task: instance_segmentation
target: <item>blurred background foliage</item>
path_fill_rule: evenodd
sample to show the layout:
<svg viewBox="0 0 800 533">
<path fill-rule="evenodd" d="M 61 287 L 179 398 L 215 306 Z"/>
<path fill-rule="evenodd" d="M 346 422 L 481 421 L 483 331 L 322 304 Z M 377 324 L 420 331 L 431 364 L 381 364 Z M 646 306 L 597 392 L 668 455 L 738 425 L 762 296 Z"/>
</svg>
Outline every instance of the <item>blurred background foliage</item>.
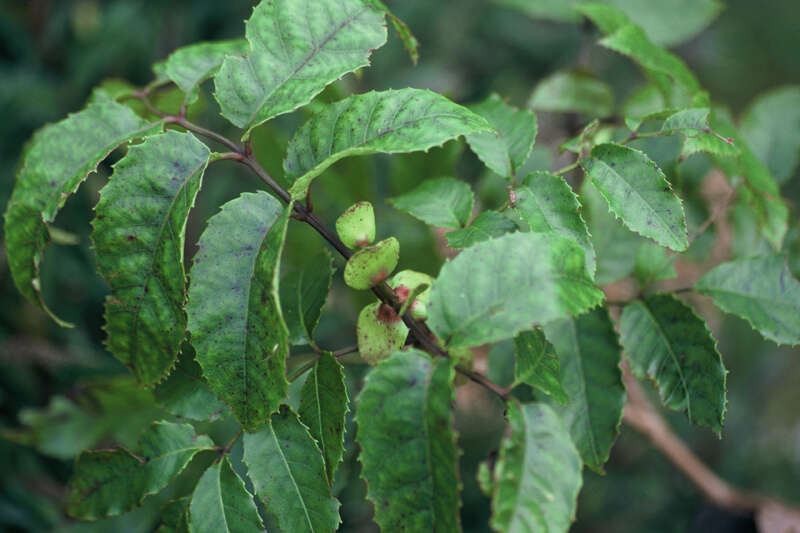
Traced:
<svg viewBox="0 0 800 533">
<path fill-rule="evenodd" d="M 75 329 L 61 329 L 20 297 L 0 256 L 0 531 L 151 531 L 157 524 L 159 504 L 191 489 L 191 468 L 169 492 L 147 500 L 143 507 L 124 516 L 91 524 L 74 523 L 63 516 L 60 504 L 73 459 L 82 448 L 134 443 L 141 429 L 152 419 L 166 416 L 150 392 L 135 388 L 122 365 L 103 349 L 102 302 L 108 288 L 95 273 L 89 239 L 91 208 L 111 169 L 106 163 L 67 204 L 56 224 L 65 231 L 64 244 L 49 248 L 42 273 L 45 295 L 57 314 L 77 324 Z M 121 78 L 141 86 L 152 80 L 150 65 L 183 44 L 241 36 L 253 1 L 1 0 L 0 5 L 0 208 L 5 210 L 22 146 L 36 128 L 81 108 L 92 88 L 106 78 Z M 421 62 L 414 68 L 397 38 L 373 55 L 372 68 L 332 85 L 322 97 L 332 101 L 349 92 L 412 86 L 430 88 L 467 104 L 497 92 L 514 105 L 525 106 L 536 83 L 558 70 L 577 65 L 609 82 L 617 108 L 643 80 L 630 61 L 591 44 L 599 37 L 591 27 L 557 15 L 541 21 L 521 15 L 514 5 L 525 7 L 524 0 L 397 0 L 389 6 L 410 25 L 421 43 Z M 676 430 L 709 465 L 732 483 L 800 503 L 800 352 L 766 343 L 741 320 L 714 313 L 698 299 L 699 310 L 709 319 L 729 369 L 728 415 L 721 441 L 707 430 L 689 426 L 683 416 L 668 414 Z M 686 60 L 715 100 L 739 117 L 760 92 L 800 81 L 800 4 L 797 0 L 665 2 L 685 6 L 660 17 L 651 2 L 613 1 L 636 6 L 630 14 Z M 639 436 L 624 426 L 604 477 L 587 471 L 574 532 L 750 531 L 753 523 L 708 507 L 695 489 Z M 495 207 L 505 200 L 505 182 L 488 172 L 457 142 L 426 154 L 348 159 L 335 165 L 313 188 L 314 209 L 327 221 L 356 200 L 372 200 L 376 206 L 379 238 L 394 234 L 402 242 L 401 267 L 436 274 L 443 255 L 441 240 L 423 224 L 388 207 L 384 199 L 410 189 L 425 178 L 455 174 L 473 185 L 482 207 Z M 464 531 L 487 531 L 489 508 L 475 481 L 476 466 L 496 446 L 503 429 L 502 410 L 482 390 L 468 386 L 459 389 L 456 418 L 462 448 Z M 193 243 L 219 204 L 259 185 L 231 161 L 211 166 L 188 228 L 188 242 Z M 332 350 L 353 344 L 355 315 L 370 297 L 345 289 L 339 272 L 317 335 L 318 344 Z M 710 166 L 701 155 L 680 163 L 668 141 L 646 147 L 682 189 L 694 227 L 708 214 L 700 186 Z M 337 478 L 345 531 L 375 531 L 355 457 L 351 423 L 345 464 Z M 527 169 L 555 169 L 570 161 L 555 149 L 588 121 L 574 114 L 540 113 L 537 147 Z M 255 151 L 268 171 L 279 177 L 286 142 L 314 105 L 259 128 L 254 136 Z M 606 282 L 630 271 L 640 242 L 625 230 L 611 226 L 595 232 Z M 324 244 L 306 225 L 292 225 L 283 268 L 286 272 Z M 225 131 L 207 83 L 200 100 L 189 112 L 194 121 Z M 502 343 L 491 350 L 490 372 L 501 381 L 510 348 Z M 710 232 L 690 252 L 701 262 L 724 236 Z M 782 190 L 795 211 L 800 195 L 798 175 L 783 177 Z M 364 368 L 355 367 L 347 373 L 352 397 L 359 390 Z M 165 109 L 179 105 L 180 94 L 166 92 L 157 103 Z M 228 421 L 209 423 L 211 435 L 226 435 Z M 738 238 L 732 245 L 752 250 L 760 243 Z M 798 229 L 791 227 L 787 246 L 798 249 Z M 692 8 L 703 13 L 699 19 L 683 18 Z"/>
</svg>

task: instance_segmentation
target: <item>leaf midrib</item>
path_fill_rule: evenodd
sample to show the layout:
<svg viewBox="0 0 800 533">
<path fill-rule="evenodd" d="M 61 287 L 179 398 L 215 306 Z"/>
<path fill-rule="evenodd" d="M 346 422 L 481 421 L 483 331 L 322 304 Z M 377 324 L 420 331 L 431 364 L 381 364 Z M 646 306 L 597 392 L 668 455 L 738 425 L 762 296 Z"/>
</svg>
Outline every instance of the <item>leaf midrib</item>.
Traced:
<svg viewBox="0 0 800 533">
<path fill-rule="evenodd" d="M 279 455 L 286 469 L 288 476 L 297 495 L 299 501 L 304 512 L 310 531 L 316 531 L 309 515 L 309 511 L 303 498 L 290 466 L 280 445 L 280 442 L 274 430 L 273 424 L 270 422 L 268 425 Z"/>
</svg>

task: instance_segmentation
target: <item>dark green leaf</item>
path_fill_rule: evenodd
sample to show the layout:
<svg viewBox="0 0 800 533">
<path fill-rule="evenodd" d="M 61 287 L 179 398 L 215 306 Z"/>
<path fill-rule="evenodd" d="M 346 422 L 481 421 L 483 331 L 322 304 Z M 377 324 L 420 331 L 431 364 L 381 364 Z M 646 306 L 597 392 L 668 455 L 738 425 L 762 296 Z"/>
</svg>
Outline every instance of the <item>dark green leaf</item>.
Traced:
<svg viewBox="0 0 800 533">
<path fill-rule="evenodd" d="M 160 513 L 160 518 L 154 533 L 189 533 L 188 514 L 190 501 L 190 497 L 186 496 L 169 502 L 162 507 Z"/>
<path fill-rule="evenodd" d="M 329 84 L 346 74 L 368 65 L 371 52 L 386 43 L 386 30 L 383 12 L 358 0 L 271 0 L 258 3 L 246 25 L 246 36 L 251 48 L 246 56 L 227 56 L 215 78 L 215 96 L 220 105 L 222 115 L 235 125 L 246 130 L 243 138 L 248 137 L 253 128 L 274 117 L 294 110 L 308 103 Z"/>
<path fill-rule="evenodd" d="M 754 154 L 765 163 L 778 183 L 784 183 L 792 177 L 800 162 L 800 86 L 790 86 L 763 93 L 750 105 L 741 122 L 741 133 Z"/>
<path fill-rule="evenodd" d="M 577 112 L 593 117 L 606 117 L 612 115 L 614 108 L 614 96 L 610 87 L 604 82 L 587 73 L 566 71 L 568 72 L 559 72 L 539 82 L 530 98 L 528 105 L 533 109 L 539 111 L 562 112 Z"/>
<path fill-rule="evenodd" d="M 367 482 L 369 499 L 374 503 L 376 521 L 383 531 L 433 531 L 448 533 L 460 531 L 457 453 L 452 422 L 451 404 L 454 400 L 453 378 L 454 370 L 450 360 L 440 359 L 435 362 L 419 350 L 397 352 L 378 366 L 368 377 L 360 395 L 356 419 L 358 426 L 357 441 L 361 448 L 362 475 Z"/>
<path fill-rule="evenodd" d="M 482 131 L 493 131 L 487 121 L 478 115 L 438 94 L 425 90 L 408 88 L 354 95 L 325 107 L 309 119 L 297 132 L 290 142 L 284 166 L 287 178 L 293 183 L 290 190 L 294 199 L 304 198 L 311 182 L 331 165 L 344 157 L 380 153 L 401 153 L 427 150 L 460 136 Z"/>
<path fill-rule="evenodd" d="M 281 313 L 277 285 L 279 265 L 291 207 L 283 208 L 277 200 L 263 192 L 246 193 L 224 205 L 219 213 L 210 219 L 207 227 L 200 239 L 192 270 L 187 311 L 192 343 L 197 352 L 197 359 L 210 386 L 217 396 L 230 406 L 238 421 L 248 430 L 254 430 L 267 421 L 268 415 L 276 411 L 289 389 L 285 374 L 285 359 L 288 353 L 288 330 Z"/>
<path fill-rule="evenodd" d="M 630 229 L 676 251 L 685 251 L 688 247 L 688 238 L 684 213 L 681 201 L 673 192 L 671 187 L 660 168 L 642 152 L 619 145 L 609 143 L 595 146 L 592 152 L 592 157 L 581 162 L 583 168 L 606 200 L 614 213 Z"/>
<path fill-rule="evenodd" d="M 319 321 L 322 309 L 328 296 L 334 271 L 333 264 L 333 258 L 326 249 L 318 254 L 308 257 L 301 267 L 292 270 L 285 275 L 280 283 L 280 299 L 284 318 L 289 330 L 289 340 L 292 345 L 312 344 L 313 340 L 313 333 Z"/>
<path fill-rule="evenodd" d="M 413 190 L 400 196 L 389 199 L 390 203 L 397 209 L 408 213 L 429 225 L 447 228 L 460 228 L 466 225 L 471 215 L 474 203 L 474 196 L 469 184 L 454 178 L 445 177 L 424 181 Z"/>
<path fill-rule="evenodd" d="M 515 361 L 514 380 L 515 384 L 524 383 L 537 388 L 551 396 L 559 403 L 565 403 L 569 400 L 559 380 L 560 376 L 559 360 L 554 347 L 547 340 L 541 330 L 535 329 L 530 331 L 520 333 L 514 339 L 514 349 Z"/>
<path fill-rule="evenodd" d="M 148 138 L 141 144 L 132 146 L 125 157 L 116 164 L 111 180 L 101 191 L 93 226 L 93 238 L 99 271 L 112 288 L 105 307 L 107 346 L 111 353 L 129 367 L 142 384 L 151 385 L 161 380 L 173 365 L 185 333 L 186 324 L 184 310 L 186 278 L 183 265 L 184 237 L 187 218 L 200 188 L 210 152 L 208 148 L 191 134 L 170 131 Z"/>
<path fill-rule="evenodd" d="M 461 249 L 468 248 L 480 242 L 488 240 L 517 230 L 516 224 L 510 219 L 502 214 L 495 211 L 484 211 L 477 216 L 468 227 L 446 233 L 448 245 L 452 248 Z"/>
<path fill-rule="evenodd" d="M 160 492 L 180 473 L 198 452 L 213 449 L 213 442 L 205 435 L 196 435 L 193 426 L 156 422 L 142 436 L 138 452 L 134 454 L 124 449 L 94 451 L 84 452 L 75 463 L 74 473 L 69 485 L 66 500 L 67 512 L 73 517 L 89 520 L 121 514 L 140 504 L 144 497 Z"/>
<path fill-rule="evenodd" d="M 662 403 L 670 408 L 685 412 L 691 422 L 709 427 L 720 434 L 726 406 L 726 372 L 714 339 L 702 319 L 695 314 L 692 309 L 670 294 L 658 294 L 641 301 L 635 301 L 625 307 L 620 322 L 620 331 L 622 343 L 633 373 L 641 378 L 649 377 L 658 387 Z"/>
<path fill-rule="evenodd" d="M 740 259 L 719 265 L 700 279 L 694 288 L 699 292 L 711 296 L 717 306 L 748 321 L 752 327 L 758 331 L 766 338 L 778 344 L 800 345 L 800 282 L 793 278 L 786 264 L 785 258 L 780 255 L 767 255 Z"/>
<path fill-rule="evenodd" d="M 280 530 L 286 533 L 328 533 L 336 530 L 340 521 L 338 513 L 339 503 L 332 495 L 327 481 L 324 462 L 320 451 L 308 430 L 288 407 L 283 405 L 278 412 L 272 415 L 267 427 L 256 433 L 249 433 L 244 435 L 244 460 L 258 497 L 262 499 L 268 511 L 277 519 Z"/>
<path fill-rule="evenodd" d="M 559 533 L 568 531 L 575 517 L 577 498 L 582 484 L 581 459 L 562 420 L 547 405 L 537 404 L 520 405 L 515 402 L 510 402 L 507 414 L 512 433 L 503 440 L 495 470 L 495 480 L 492 501 L 493 516 L 490 523 L 494 529 L 506 533 L 531 533 L 536 532 Z"/>
<path fill-rule="evenodd" d="M 528 160 L 532 150 L 538 130 L 538 125 L 536 117 L 532 112 L 525 110 L 520 110 L 505 103 L 498 94 L 493 93 L 484 101 L 469 108 L 486 119 L 497 132 L 486 132 L 474 133 L 467 136 L 467 141 L 474 152 L 489 169 L 504 177 L 511 177 L 515 175 L 517 170 Z"/>
<path fill-rule="evenodd" d="M 443 266 L 439 275 L 432 285 L 430 302 L 428 306 L 428 326 L 448 347 L 475 346 L 512 337 L 536 324 L 541 324 L 573 314 L 580 314 L 597 305 L 603 300 L 603 293 L 595 287 L 585 270 L 584 251 L 574 240 L 552 234 L 512 233 L 476 245 L 465 250 Z"/>
<path fill-rule="evenodd" d="M 242 480 L 234 471 L 226 454 L 220 461 L 208 468 L 199 481 L 193 493 L 190 507 L 189 518 L 192 533 L 252 533 L 265 531 L 252 496 L 246 489 Z"/>
<path fill-rule="evenodd" d="M 69 325 L 56 317 L 49 311 L 42 298 L 39 275 L 39 264 L 49 240 L 47 225 L 52 223 L 66 200 L 113 150 L 131 140 L 158 132 L 163 127 L 162 123 L 151 124 L 143 120 L 127 107 L 106 99 L 92 104 L 80 112 L 72 115 L 58 123 L 46 126 L 37 132 L 25 150 L 15 186 L 5 214 L 5 234 L 8 262 L 14 280 L 21 293 L 32 302 L 48 313 L 61 325 Z"/>
<path fill-rule="evenodd" d="M 603 465 L 607 461 L 611 447 L 618 434 L 626 397 L 620 370 L 621 350 L 613 324 L 606 309 L 600 308 L 576 318 L 562 319 L 545 325 L 544 330 L 548 340 L 554 345 L 559 359 L 561 376 L 560 381 L 568 397 L 566 405 L 553 405 L 554 409 L 564 420 L 585 464 L 597 472 L 603 472 Z"/>
<path fill-rule="evenodd" d="M 325 461 L 325 468 L 330 485 L 333 485 L 334 475 L 344 451 L 344 436 L 345 420 L 349 401 L 345 385 L 343 367 L 330 352 L 323 352 L 311 371 L 302 388 L 299 418 L 308 428 L 313 438 L 317 441 Z"/>
<path fill-rule="evenodd" d="M 654 282 L 677 277 L 677 273 L 674 266 L 678 256 L 674 254 L 670 256 L 666 250 L 662 247 L 650 242 L 644 242 L 639 246 L 635 256 L 634 273 L 640 286 L 645 287 Z"/>
</svg>

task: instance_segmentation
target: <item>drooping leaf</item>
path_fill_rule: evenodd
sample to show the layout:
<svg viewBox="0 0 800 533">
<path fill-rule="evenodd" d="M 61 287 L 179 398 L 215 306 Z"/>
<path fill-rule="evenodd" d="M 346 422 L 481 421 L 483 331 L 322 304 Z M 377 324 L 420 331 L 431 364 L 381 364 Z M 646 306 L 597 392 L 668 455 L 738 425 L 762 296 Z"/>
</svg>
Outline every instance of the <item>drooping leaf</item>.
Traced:
<svg viewBox="0 0 800 533">
<path fill-rule="evenodd" d="M 243 481 L 232 468 L 227 454 L 218 462 L 207 469 L 198 482 L 192 496 L 189 514 L 189 521 L 192 533 L 253 533 L 265 531 L 258 513 L 253 497 L 246 489 Z"/>
<path fill-rule="evenodd" d="M 452 422 L 451 404 L 454 400 L 453 378 L 454 370 L 451 362 L 444 358 L 434 361 L 421 351 L 411 350 L 407 352 L 397 352 L 378 366 L 368 377 L 360 395 L 356 419 L 358 426 L 356 439 L 361 448 L 360 460 L 363 466 L 362 475 L 368 486 L 368 498 L 373 502 L 376 521 L 383 531 L 433 531 L 448 533 L 460 531 L 457 453 Z"/>
<path fill-rule="evenodd" d="M 384 11 L 389 18 L 403 45 L 410 57 L 414 65 L 417 65 L 419 58 L 419 42 L 405 22 L 393 14 L 381 0 L 364 0 L 367 4 L 372 5 Z"/>
<path fill-rule="evenodd" d="M 480 242 L 495 238 L 517 230 L 516 224 L 510 219 L 504 215 L 495 211 L 484 211 L 473 220 L 468 227 L 453 231 L 446 234 L 448 244 L 451 248 L 460 249 L 468 248 Z"/>
<path fill-rule="evenodd" d="M 266 422 L 269 414 L 276 411 L 289 389 L 285 374 L 285 359 L 288 353 L 288 330 L 281 313 L 277 285 L 279 264 L 291 207 L 283 208 L 277 200 L 262 191 L 257 193 L 246 193 L 224 205 L 219 213 L 211 218 L 198 244 L 198 250 L 191 272 L 191 281 L 187 306 L 188 326 L 197 359 L 213 392 L 230 407 L 238 421 L 248 430 L 254 430 Z"/>
<path fill-rule="evenodd" d="M 640 378 L 649 377 L 658 388 L 662 402 L 668 407 L 685 413 L 691 422 L 709 427 L 719 434 L 721 430 L 726 406 L 726 372 L 715 341 L 703 320 L 694 313 L 692 309 L 670 294 L 659 294 L 628 304 L 624 309 L 620 321 L 621 341 L 633 373 Z"/>
<path fill-rule="evenodd" d="M 595 252 L 587 228 L 580 211 L 580 204 L 575 194 L 563 178 L 547 172 L 536 172 L 524 177 L 524 186 L 514 190 L 516 196 L 514 209 L 529 226 L 533 233 L 551 233 L 572 238 L 585 249 L 585 263 L 590 276 L 594 277 L 596 269 L 596 261 Z"/>
<path fill-rule="evenodd" d="M 440 95 L 426 90 L 407 88 L 354 95 L 332 104 L 315 114 L 298 130 L 288 146 L 284 167 L 288 179 L 293 183 L 290 189 L 293 199 L 304 198 L 311 182 L 332 164 L 344 157 L 380 153 L 400 153 L 427 150 L 463 135 L 481 131 L 493 131 L 485 119 Z"/>
<path fill-rule="evenodd" d="M 600 308 L 578 317 L 558 320 L 543 326 L 546 336 L 556 349 L 560 365 L 560 381 L 568 397 L 568 402 L 563 405 L 553 404 L 553 408 L 565 422 L 585 464 L 594 470 L 602 473 L 612 445 L 618 434 L 626 397 L 620 370 L 621 350 L 614 327 L 606 309 Z"/>
<path fill-rule="evenodd" d="M 634 274 L 641 287 L 645 287 L 654 282 L 677 277 L 677 272 L 674 265 L 679 256 L 675 255 L 668 255 L 667 251 L 662 247 L 650 242 L 644 242 L 639 247 L 636 253 L 634 267 Z"/>
<path fill-rule="evenodd" d="M 575 517 L 578 494 L 582 485 L 581 459 L 563 422 L 551 408 L 542 404 L 530 404 L 520 405 L 516 402 L 510 402 L 507 414 L 512 433 L 503 439 L 494 473 L 495 482 L 492 498 L 492 515 L 491 524 L 494 529 L 506 533 L 562 533 L 568 531 Z"/>
<path fill-rule="evenodd" d="M 188 343 L 184 343 L 176 366 L 165 380 L 159 383 L 154 387 L 153 392 L 157 403 L 170 413 L 178 417 L 201 421 L 211 421 L 230 415 L 230 409 L 214 395 L 203 377 L 201 368 L 195 359 L 195 351 Z"/>
<path fill-rule="evenodd" d="M 479 243 L 465 250 L 443 266 L 438 277 L 432 284 L 427 325 L 449 347 L 475 346 L 508 338 L 528 329 L 534 324 L 543 324 L 556 319 L 584 312 L 602 302 L 603 293 L 595 287 L 585 270 L 584 251 L 574 240 L 553 234 L 513 233 Z"/>
<path fill-rule="evenodd" d="M 541 330 L 536 329 L 520 333 L 514 339 L 514 355 L 515 359 L 514 378 L 514 383 L 525 383 L 542 391 L 551 396 L 559 403 L 565 403 L 569 400 L 560 382 L 560 373 L 558 356 L 552 344 L 548 342 Z"/>
<path fill-rule="evenodd" d="M 311 371 L 302 388 L 300 405 L 298 413 L 301 421 L 308 427 L 313 438 L 317 441 L 325 461 L 325 468 L 329 485 L 333 485 L 334 475 L 344 451 L 344 440 L 345 419 L 349 403 L 342 366 L 330 352 L 323 352 Z"/>
<path fill-rule="evenodd" d="M 144 497 L 160 492 L 180 473 L 197 453 L 213 449 L 213 442 L 206 436 L 196 434 L 192 426 L 157 421 L 143 434 L 136 455 L 123 448 L 111 450 L 90 451 L 82 453 L 75 463 L 74 472 L 68 488 L 66 503 L 67 512 L 74 517 L 86 520 L 94 520 L 102 517 L 118 515 L 127 511 L 140 503 Z"/>
<path fill-rule="evenodd" d="M 595 146 L 589 159 L 582 160 L 581 165 L 608 203 L 612 211 L 630 229 L 676 251 L 685 251 L 689 246 L 685 217 L 681 201 L 673 192 L 661 169 L 643 152 L 616 144 L 608 143 Z"/>
<path fill-rule="evenodd" d="M 784 183 L 793 176 L 800 162 L 800 86 L 795 85 L 774 90 L 759 95 L 750 106 L 742 119 L 740 128 L 742 136 L 758 159 L 766 164 L 776 181 L 780 184 Z"/>
<path fill-rule="evenodd" d="M 329 84 L 346 74 L 368 65 L 371 52 L 385 44 L 387 36 L 383 12 L 358 0 L 271 0 L 260 2 L 254 9 L 251 17 L 246 23 L 246 37 L 251 47 L 246 56 L 227 56 L 215 77 L 215 96 L 221 108 L 221 114 L 236 126 L 246 130 L 243 138 L 247 138 L 253 128 L 274 117 L 294 110 L 308 103 Z"/>
<path fill-rule="evenodd" d="M 268 511 L 276 518 L 281 531 L 288 533 L 327 533 L 336 530 L 340 520 L 338 513 L 339 503 L 332 495 L 327 481 L 324 461 L 319 449 L 308 430 L 285 404 L 270 417 L 268 425 L 257 433 L 244 434 L 244 460 L 257 495 L 264 503 Z"/>
<path fill-rule="evenodd" d="M 443 177 L 424 181 L 414 189 L 400 196 L 389 199 L 390 203 L 397 209 L 408 213 L 427 224 L 444 228 L 460 228 L 466 225 L 471 215 L 474 203 L 474 195 L 470 187 L 467 183 L 451 177 Z"/>
<path fill-rule="evenodd" d="M 720 156 L 728 160 L 741 154 L 741 143 L 729 111 L 715 106 L 711 111 L 708 117 L 709 128 L 720 135 L 715 135 L 710 132 L 703 132 L 685 139 L 681 150 L 681 157 L 688 157 L 696 153 L 704 152 L 716 156 Z M 733 144 L 726 142 L 724 138 L 730 138 L 734 140 Z"/>
<path fill-rule="evenodd" d="M 112 354 L 129 367 L 141 384 L 150 385 L 160 381 L 173 365 L 185 333 L 186 322 L 183 309 L 186 282 L 183 264 L 184 238 L 187 217 L 202 183 L 202 179 L 211 151 L 191 134 L 169 131 L 149 138 L 142 143 L 131 147 L 127 155 L 114 166 L 114 174 L 109 182 L 101 191 L 93 226 L 93 239 L 99 271 L 112 288 L 105 305 L 107 345 Z"/>
<path fill-rule="evenodd" d="M 154 124 L 146 122 L 124 105 L 106 99 L 88 105 L 85 109 L 57 123 L 46 126 L 37 132 L 24 151 L 22 164 L 5 215 L 5 239 L 9 266 L 16 285 L 25 297 L 50 315 L 61 325 L 69 325 L 56 317 L 50 312 L 42 298 L 39 274 L 39 265 L 49 239 L 47 226 L 52 223 L 67 199 L 113 150 L 133 139 L 157 133 L 164 126 L 161 122 Z"/>
<path fill-rule="evenodd" d="M 775 254 L 744 258 L 721 264 L 702 277 L 694 287 L 699 292 L 711 296 L 715 304 L 724 311 L 734 314 L 746 320 L 766 338 L 778 344 L 800 345 L 800 282 L 793 278 L 783 256 Z"/>
<path fill-rule="evenodd" d="M 556 73 L 538 83 L 527 105 L 536 111 L 563 112 L 571 112 L 580 113 L 593 117 L 606 117 L 612 115 L 614 108 L 614 96 L 610 87 L 604 82 L 589 74 L 575 71 L 566 71 Z"/>
<path fill-rule="evenodd" d="M 280 300 L 285 321 L 289 330 L 289 340 L 292 345 L 303 345 L 313 343 L 313 333 L 319 321 L 322 309 L 327 299 L 331 284 L 334 271 L 333 264 L 333 258 L 326 249 L 318 254 L 308 257 L 302 267 L 289 271 L 282 279 L 280 285 Z"/>
<path fill-rule="evenodd" d="M 226 41 L 204 42 L 183 47 L 176 50 L 167 58 L 164 64 L 164 75 L 171 80 L 188 96 L 195 92 L 199 84 L 213 76 L 220 68 L 226 56 L 231 55 L 243 55 L 247 53 L 248 45 L 244 38 Z"/>
<path fill-rule="evenodd" d="M 155 533 L 189 533 L 188 513 L 190 501 L 190 497 L 186 496 L 169 502 L 162 507 L 160 511 L 160 517 L 155 529 Z"/>
<path fill-rule="evenodd" d="M 493 93 L 485 100 L 470 107 L 472 111 L 485 118 L 496 132 L 482 132 L 470 134 L 465 138 L 473 151 L 489 169 L 504 177 L 513 177 L 518 169 L 527 161 L 530 156 L 538 130 L 538 125 L 536 117 L 532 112 L 525 110 L 520 110 L 505 103 L 499 95 Z"/>
</svg>

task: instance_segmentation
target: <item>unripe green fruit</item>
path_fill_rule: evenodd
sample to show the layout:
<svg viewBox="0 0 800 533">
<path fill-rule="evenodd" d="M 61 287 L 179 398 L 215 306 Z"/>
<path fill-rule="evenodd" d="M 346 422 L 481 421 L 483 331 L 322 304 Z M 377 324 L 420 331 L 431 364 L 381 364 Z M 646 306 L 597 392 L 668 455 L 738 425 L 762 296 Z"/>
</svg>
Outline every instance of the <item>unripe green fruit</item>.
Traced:
<svg viewBox="0 0 800 533">
<path fill-rule="evenodd" d="M 389 306 L 380 302 L 375 302 L 364 307 L 359 315 L 357 323 L 357 335 L 359 354 L 368 364 L 375 365 L 403 347 L 409 330 L 394 310 Z"/>
<path fill-rule="evenodd" d="M 426 307 L 430 299 L 430 286 L 434 279 L 430 275 L 412 270 L 403 270 L 394 275 L 388 282 L 389 285 L 394 291 L 401 303 L 405 303 L 406 299 L 423 285 L 429 286 L 416 296 L 408 309 L 412 317 L 417 320 L 423 320 L 427 319 L 427 311 Z"/>
<path fill-rule="evenodd" d="M 349 208 L 336 219 L 336 230 L 343 243 L 349 248 L 354 249 L 361 248 L 370 244 L 374 241 L 376 231 L 373 207 L 371 203 L 364 201 L 355 204 Z"/>
<path fill-rule="evenodd" d="M 392 237 L 357 251 L 348 261 L 344 270 L 344 279 L 346 284 L 352 288 L 360 290 L 366 290 L 382 282 L 390 275 L 397 265 L 399 258 L 399 243 L 396 238 Z"/>
</svg>

